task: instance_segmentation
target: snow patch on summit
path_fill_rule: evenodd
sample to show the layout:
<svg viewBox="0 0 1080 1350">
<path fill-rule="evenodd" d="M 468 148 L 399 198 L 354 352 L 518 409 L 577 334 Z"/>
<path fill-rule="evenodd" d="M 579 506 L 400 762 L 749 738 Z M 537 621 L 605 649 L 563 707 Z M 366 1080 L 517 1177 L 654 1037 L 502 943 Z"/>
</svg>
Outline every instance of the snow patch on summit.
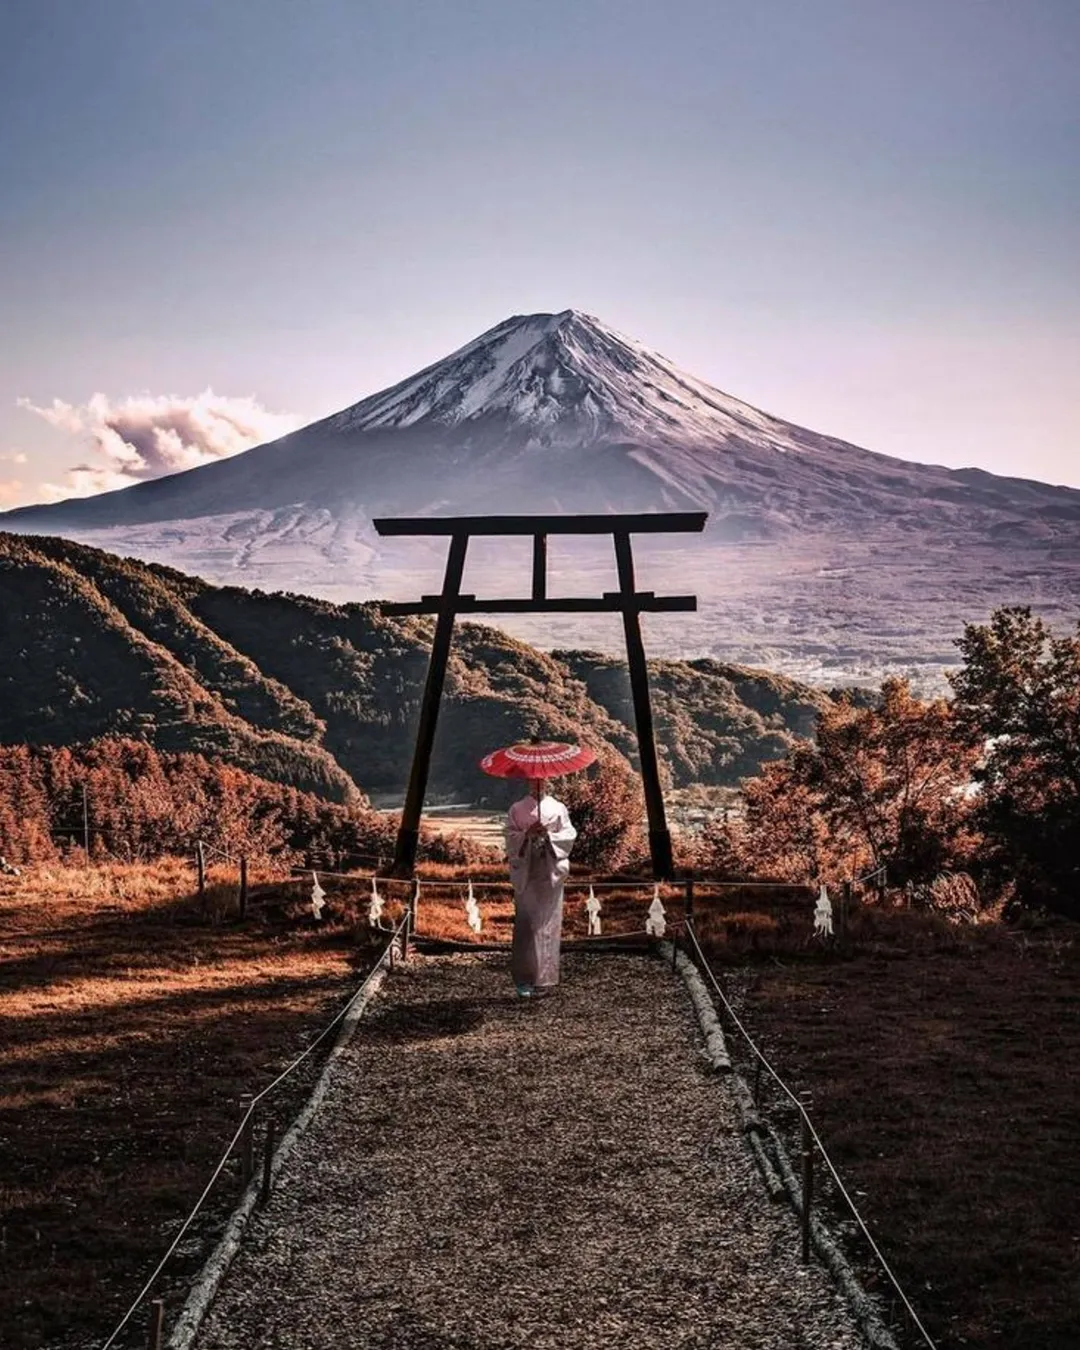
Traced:
<svg viewBox="0 0 1080 1350">
<path fill-rule="evenodd" d="M 434 420 L 450 425 L 490 412 L 511 369 L 532 351 L 566 315 L 538 315 L 510 318 L 418 374 L 339 413 L 331 421 L 335 429 L 354 430 L 413 426 L 424 420 Z"/>
<path fill-rule="evenodd" d="M 568 310 L 558 313 L 512 317 L 411 378 L 350 407 L 329 420 L 331 429 L 350 432 L 415 426 L 428 423 L 451 427 L 495 416 L 529 428 L 544 440 L 579 445 L 597 440 L 676 441 L 713 444 L 734 435 L 746 442 L 782 452 L 797 448 L 787 425 L 687 374 L 665 358 L 588 315 Z"/>
</svg>

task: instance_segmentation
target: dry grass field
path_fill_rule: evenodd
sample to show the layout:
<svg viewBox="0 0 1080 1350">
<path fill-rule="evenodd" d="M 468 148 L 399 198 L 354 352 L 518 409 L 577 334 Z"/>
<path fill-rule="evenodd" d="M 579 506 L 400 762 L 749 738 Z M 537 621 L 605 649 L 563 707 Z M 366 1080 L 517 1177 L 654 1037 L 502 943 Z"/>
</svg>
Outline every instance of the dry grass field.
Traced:
<svg viewBox="0 0 1080 1350">
<path fill-rule="evenodd" d="M 429 810 L 424 821 L 433 831 L 466 839 L 496 850 L 501 857 L 504 848 L 505 813 L 486 812 L 468 808 L 464 809 Z"/>
</svg>

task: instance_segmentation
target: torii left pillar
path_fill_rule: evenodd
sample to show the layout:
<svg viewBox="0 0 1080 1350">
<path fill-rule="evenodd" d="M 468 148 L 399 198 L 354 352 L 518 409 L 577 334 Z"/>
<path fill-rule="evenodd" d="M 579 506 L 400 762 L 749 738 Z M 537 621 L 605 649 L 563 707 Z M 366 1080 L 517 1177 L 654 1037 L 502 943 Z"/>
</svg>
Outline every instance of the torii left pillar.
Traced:
<svg viewBox="0 0 1080 1350">
<path fill-rule="evenodd" d="M 407 876 L 413 874 L 419 839 L 419 826 L 425 798 L 439 710 L 441 703 L 469 536 L 465 533 L 456 533 L 451 536 L 442 591 L 438 608 L 433 643 L 421 706 L 414 756 L 396 845 L 393 869 L 396 875 Z"/>
</svg>

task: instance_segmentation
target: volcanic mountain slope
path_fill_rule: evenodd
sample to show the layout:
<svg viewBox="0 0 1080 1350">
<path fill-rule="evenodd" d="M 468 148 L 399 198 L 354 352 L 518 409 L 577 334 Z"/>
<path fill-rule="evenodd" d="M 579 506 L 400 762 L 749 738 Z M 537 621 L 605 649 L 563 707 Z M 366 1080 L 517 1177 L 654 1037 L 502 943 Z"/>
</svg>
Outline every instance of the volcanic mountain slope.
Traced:
<svg viewBox="0 0 1080 1350">
<path fill-rule="evenodd" d="M 387 619 L 372 605 L 336 606 L 323 601 L 216 587 L 174 571 L 118 558 L 62 539 L 0 535 L 0 743 L 76 744 L 110 733 L 146 739 L 162 749 L 197 751 L 268 778 L 347 801 L 363 790 L 400 793 L 407 775 L 432 634 L 428 621 Z M 456 637 L 433 760 L 432 792 L 473 797 L 496 790 L 475 766 L 490 747 L 535 731 L 608 744 L 629 758 L 635 754 L 626 670 L 587 652 L 548 656 L 493 629 L 463 624 Z M 658 741 L 675 785 L 700 781 L 732 784 L 786 750 L 796 734 L 808 734 L 825 697 L 785 679 L 703 663 L 701 668 L 668 661 L 656 664 Z M 666 695 L 675 683 L 685 697 L 685 708 Z"/>
<path fill-rule="evenodd" d="M 53 532 L 195 570 L 213 580 L 300 590 L 334 599 L 405 598 L 436 587 L 442 552 L 428 541 L 379 541 L 369 523 L 379 515 L 637 511 L 706 508 L 711 522 L 702 539 L 649 540 L 641 550 L 653 589 L 698 589 L 703 613 L 694 626 L 657 620 L 666 650 L 784 661 L 788 657 L 948 660 L 959 627 L 1000 603 L 1031 603 L 1051 617 L 1070 616 L 1080 595 L 1080 492 L 986 473 L 907 463 L 793 425 L 731 398 L 590 316 L 568 311 L 510 318 L 417 375 L 284 438 L 224 461 L 101 496 L 0 515 L 7 530 Z M 610 586 L 611 562 L 596 540 L 568 544 L 554 562 L 555 584 L 589 590 Z M 465 588 L 482 594 L 517 585 L 527 560 L 490 541 L 473 549 Z M 548 644 L 587 639 L 579 620 L 519 622 L 516 629 Z"/>
</svg>

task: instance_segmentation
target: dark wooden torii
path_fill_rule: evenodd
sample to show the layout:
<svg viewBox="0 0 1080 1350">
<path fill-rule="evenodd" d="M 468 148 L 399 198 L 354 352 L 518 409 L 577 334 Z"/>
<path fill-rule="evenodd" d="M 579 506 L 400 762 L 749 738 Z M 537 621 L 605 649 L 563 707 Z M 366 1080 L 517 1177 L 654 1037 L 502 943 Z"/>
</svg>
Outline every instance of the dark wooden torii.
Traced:
<svg viewBox="0 0 1080 1350">
<path fill-rule="evenodd" d="M 388 615 L 437 614 L 437 619 L 409 782 L 399 830 L 394 863 L 395 875 L 411 875 L 415 864 L 420 822 L 455 619 L 458 614 L 622 612 L 654 874 L 660 880 L 673 876 L 672 850 L 660 782 L 645 657 L 639 617 L 642 612 L 695 611 L 696 596 L 660 596 L 636 589 L 631 539 L 633 533 L 702 532 L 708 515 L 704 512 L 615 515 L 546 515 L 376 519 L 372 523 L 380 536 L 447 536 L 450 540 L 442 594 L 422 596 L 418 602 L 384 603 L 381 611 Z M 560 598 L 547 596 L 547 537 L 552 534 L 612 534 L 620 589 L 597 598 Z M 533 537 L 532 595 L 525 599 L 481 599 L 460 590 L 469 538 L 474 535 Z"/>
</svg>

